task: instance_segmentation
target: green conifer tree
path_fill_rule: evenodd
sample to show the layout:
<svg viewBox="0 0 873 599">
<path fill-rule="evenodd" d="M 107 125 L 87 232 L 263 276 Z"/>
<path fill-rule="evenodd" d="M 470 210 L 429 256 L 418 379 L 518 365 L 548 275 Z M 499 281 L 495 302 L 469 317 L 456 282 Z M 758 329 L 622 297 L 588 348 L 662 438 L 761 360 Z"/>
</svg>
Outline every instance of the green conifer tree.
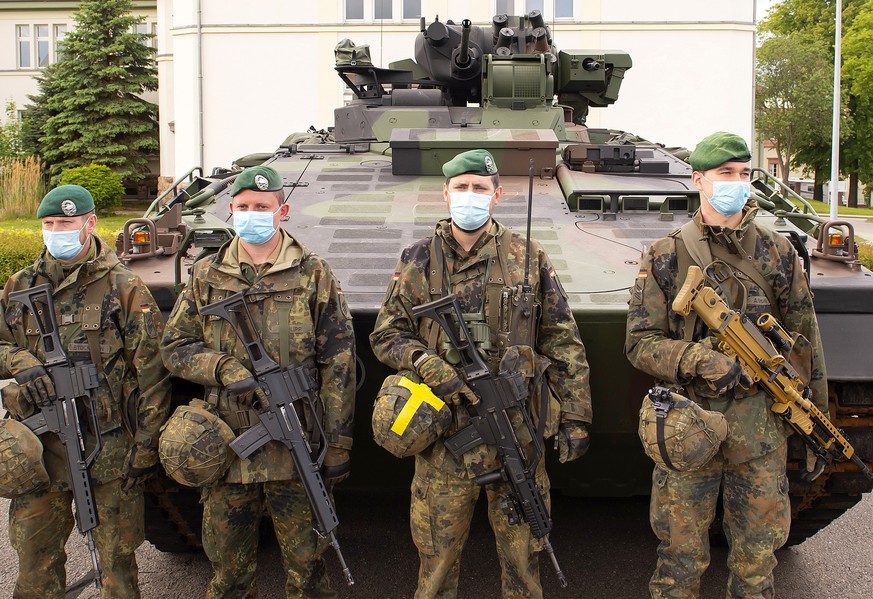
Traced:
<svg viewBox="0 0 873 599">
<path fill-rule="evenodd" d="M 64 170 L 96 163 L 106 165 L 125 180 L 139 180 L 148 172 L 148 156 L 159 151 L 157 106 L 141 98 L 143 92 L 157 90 L 157 82 L 154 49 L 145 44 L 151 35 L 134 33 L 131 27 L 145 19 L 131 14 L 131 0 L 84 0 L 74 18 L 76 26 L 63 42 L 63 58 L 41 80 L 40 95 L 34 98 L 38 111 L 45 119 L 40 125 L 41 154 L 49 164 L 54 182 Z"/>
</svg>

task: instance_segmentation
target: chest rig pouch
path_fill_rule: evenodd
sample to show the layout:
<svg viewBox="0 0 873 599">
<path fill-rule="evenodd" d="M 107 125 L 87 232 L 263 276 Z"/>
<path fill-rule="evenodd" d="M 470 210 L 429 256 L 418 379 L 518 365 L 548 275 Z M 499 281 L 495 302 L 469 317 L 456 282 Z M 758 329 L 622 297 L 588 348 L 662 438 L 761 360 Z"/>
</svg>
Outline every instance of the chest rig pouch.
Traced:
<svg viewBox="0 0 873 599">
<path fill-rule="evenodd" d="M 291 291 L 253 293 L 244 297 L 249 306 L 261 304 L 260 310 L 248 309 L 256 329 L 251 333 L 260 338 L 258 323 L 265 327 L 271 324 L 278 326 L 279 364 L 282 369 L 289 369 L 301 380 L 309 380 L 309 401 L 294 401 L 293 405 L 311 443 L 316 446 L 322 442 L 321 427 L 315 424 L 323 421 L 323 405 L 317 395 L 317 370 L 301 366 L 293 367 L 290 362 L 291 332 L 290 319 L 294 295 Z M 206 401 L 217 408 L 220 416 L 238 436 L 260 422 L 257 410 L 253 408 L 243 409 L 235 402 L 231 402 L 221 394 L 221 388 L 212 387 L 207 390 Z M 222 348 L 223 336 L 229 336 L 245 348 L 245 342 L 238 339 L 231 325 L 221 317 L 210 315 L 207 319 L 212 328 L 211 347 L 217 351 L 234 355 L 227 347 Z M 209 306 L 218 303 L 233 295 L 231 291 L 209 287 Z M 269 302 L 275 303 L 277 323 L 267 323 L 264 315 L 267 309 L 264 304 Z"/>
<path fill-rule="evenodd" d="M 506 229 L 495 241 L 496 255 L 488 258 L 476 266 L 455 274 L 449 273 L 442 246 L 442 240 L 436 235 L 431 239 L 430 250 L 429 287 L 431 299 L 447 296 L 449 288 L 465 280 L 482 277 L 484 288 L 478 312 L 463 313 L 463 317 L 476 348 L 492 369 L 496 370 L 507 348 L 517 345 L 536 347 L 536 336 L 541 310 L 535 288 L 524 290 L 522 283 L 511 286 L 507 257 L 511 232 Z M 460 356 L 446 339 L 438 344 L 440 353 L 452 365 L 460 364 Z M 428 346 L 436 350 L 440 328 L 429 323 Z M 489 308 L 486 314 L 486 304 Z"/>
<path fill-rule="evenodd" d="M 111 296 L 110 276 L 104 276 L 86 285 L 84 295 L 79 302 L 55 302 L 58 333 L 69 357 L 74 364 L 92 363 L 96 367 L 99 379 L 103 384 L 93 391 L 98 421 L 102 432 L 108 432 L 121 424 L 131 436 L 136 430 L 135 393 L 131 396 L 133 404 L 127 405 L 119 381 L 108 381 L 105 372 L 112 369 L 123 346 L 121 334 L 111 319 L 106 319 L 105 339 L 101 341 L 101 331 L 104 321 L 104 299 Z M 24 330 L 27 340 L 27 348 L 37 356 L 39 332 L 34 315 L 27 311 Z M 45 276 L 39 275 L 34 277 L 31 287 L 44 283 L 53 284 Z M 87 417 L 81 420 L 89 423 L 89 427 L 93 428 L 92 419 Z M 116 411 L 120 407 L 120 414 Z"/>
</svg>

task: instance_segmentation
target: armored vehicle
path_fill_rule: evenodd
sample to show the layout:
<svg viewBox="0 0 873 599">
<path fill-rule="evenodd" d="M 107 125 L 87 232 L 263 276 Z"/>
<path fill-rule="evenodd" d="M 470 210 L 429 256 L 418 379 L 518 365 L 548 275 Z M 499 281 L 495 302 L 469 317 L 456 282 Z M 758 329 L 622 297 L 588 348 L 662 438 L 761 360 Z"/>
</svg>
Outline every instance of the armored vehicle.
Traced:
<svg viewBox="0 0 873 599">
<path fill-rule="evenodd" d="M 413 57 L 382 68 L 372 65 L 367 50 L 346 42 L 338 47 L 336 71 L 355 96 L 349 104 L 336 109 L 333 127 L 289 135 L 274 152 L 248 156 L 210 174 L 193 169 L 156 200 L 145 215 L 128 223 L 118 240 L 120 256 L 141 275 L 164 311 L 170 311 L 195 259 L 213 252 L 233 234 L 228 204 L 231 183 L 242 167 L 264 163 L 281 172 L 292 209 L 284 228 L 329 261 L 341 281 L 353 315 L 358 342 L 358 391 L 353 474 L 344 489 L 408 488 L 412 460 L 398 460 L 374 445 L 370 425 L 374 395 L 388 372 L 374 358 L 367 339 L 401 251 L 407 245 L 432 233 L 434 222 L 447 215 L 440 166 L 459 151 L 486 147 L 496 158 L 505 192 L 494 218 L 522 232 L 526 225 L 529 161 L 533 158 L 532 234 L 550 254 L 566 290 L 589 356 L 595 417 L 591 450 L 580 462 L 551 468 L 554 488 L 572 496 L 627 496 L 649 493 L 652 467 L 637 438 L 638 410 L 652 379 L 632 369 L 623 352 L 629 293 L 639 269 L 641 249 L 686 222 L 700 204 L 684 149 L 670 149 L 623 131 L 586 127 L 588 107 L 606 107 L 617 100 L 622 82 L 632 66 L 631 56 L 619 50 L 557 50 L 540 13 L 521 16 L 496 15 L 490 26 L 422 20 Z M 764 171 L 754 171 L 753 193 L 761 209 L 760 219 L 789 237 L 805 261 L 825 344 L 830 394 L 830 415 L 862 457 L 873 458 L 873 280 L 873 274 L 860 266 L 851 224 L 823 221 L 804 201 Z M 789 467 L 794 518 L 789 543 L 802 542 L 858 501 L 872 485 L 851 463 L 836 463 L 812 484 L 800 480 L 804 446 L 793 439 Z M 150 496 L 149 539 L 161 549 L 174 550 L 198 545 L 197 496 L 160 480 Z M 176 380 L 175 401 L 184 402 L 202 392 Z"/>
</svg>

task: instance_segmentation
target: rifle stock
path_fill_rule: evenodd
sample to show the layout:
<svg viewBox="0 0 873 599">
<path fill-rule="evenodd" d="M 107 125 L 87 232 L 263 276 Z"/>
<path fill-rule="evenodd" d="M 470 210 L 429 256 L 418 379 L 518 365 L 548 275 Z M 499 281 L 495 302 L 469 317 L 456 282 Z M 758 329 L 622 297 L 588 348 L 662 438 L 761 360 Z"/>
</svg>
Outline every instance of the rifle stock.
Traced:
<svg viewBox="0 0 873 599">
<path fill-rule="evenodd" d="M 10 293 L 8 297 L 9 301 L 22 303 L 33 316 L 44 348 L 45 366 L 55 388 L 56 399 L 50 403 L 40 407 L 40 411 L 23 422 L 38 436 L 48 431 L 56 434 L 63 445 L 74 502 L 75 518 L 78 530 L 86 539 L 94 571 L 95 584 L 98 589 L 102 587 L 102 574 L 92 533 L 99 523 L 90 474 L 90 467 L 102 449 L 102 438 L 91 391 L 100 385 L 95 364 L 72 364 L 63 347 L 57 328 L 51 284 L 44 284 L 35 287 Z M 92 452 L 85 457 L 85 439 L 80 425 L 76 402 L 78 398 L 87 399 L 92 419 L 92 427 L 97 442 Z"/>
<path fill-rule="evenodd" d="M 730 355 L 737 357 L 747 374 L 767 392 L 774 401 L 770 408 L 794 429 L 816 456 L 816 465 L 813 472 L 805 474 L 804 478 L 811 481 L 819 475 L 833 458 L 854 462 L 868 478 L 873 478 L 873 474 L 846 438 L 812 402 L 810 389 L 776 347 L 789 352 L 794 342 L 772 315 L 765 314 L 754 323 L 728 306 L 715 290 L 706 285 L 700 267 L 690 266 L 686 280 L 673 302 L 672 309 L 684 317 L 694 310 L 720 342 L 719 349 Z"/>
<path fill-rule="evenodd" d="M 511 525 L 527 521 L 533 537 L 543 540 L 543 546 L 549 557 L 562 587 L 566 587 L 567 583 L 558 563 L 548 536 L 552 528 L 552 521 L 544 499 L 535 480 L 535 471 L 542 454 L 541 444 L 526 408 L 527 390 L 520 373 L 492 372 L 477 351 L 467 328 L 456 296 L 452 294 L 413 308 L 413 315 L 432 319 L 442 328 L 460 357 L 467 384 L 479 399 L 479 403 L 467 406 L 473 430 L 463 429 L 463 440 L 453 448 L 456 452 L 483 442 L 494 447 L 501 465 L 497 470 L 477 477 L 475 481 L 479 486 L 507 481 L 511 489 L 509 499 L 501 506 Z M 528 461 L 516 435 L 510 415 L 512 408 L 523 418 L 534 444 L 535 455 Z"/>
<path fill-rule="evenodd" d="M 304 367 L 282 367 L 268 355 L 249 313 L 243 291 L 201 308 L 202 316 L 217 316 L 227 321 L 245 347 L 253 367 L 253 373 L 266 399 L 266 405 L 261 405 L 259 411 L 259 423 L 235 439 L 230 446 L 240 458 L 246 459 L 271 440 L 279 441 L 289 449 L 297 472 L 304 487 L 315 521 L 315 530 L 321 536 L 327 537 L 337 556 L 348 585 L 355 583 L 343 556 L 334 532 L 339 523 L 336 513 L 320 471 L 327 447 L 321 422 L 314 418 L 318 436 L 322 441 L 317 451 L 312 450 L 293 403 L 306 398 L 315 413 L 311 398 L 314 382 Z"/>
</svg>

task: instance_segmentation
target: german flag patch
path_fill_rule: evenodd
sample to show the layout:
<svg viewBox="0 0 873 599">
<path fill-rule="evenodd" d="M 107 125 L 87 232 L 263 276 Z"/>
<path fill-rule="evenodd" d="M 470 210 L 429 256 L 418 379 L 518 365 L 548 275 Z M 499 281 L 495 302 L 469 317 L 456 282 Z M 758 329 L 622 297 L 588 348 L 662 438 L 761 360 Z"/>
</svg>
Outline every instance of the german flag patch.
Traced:
<svg viewBox="0 0 873 599">
<path fill-rule="evenodd" d="M 149 304 L 141 304 L 141 311 L 146 332 L 149 338 L 153 339 L 157 337 L 157 328 L 154 321 L 153 313 Z"/>
</svg>

